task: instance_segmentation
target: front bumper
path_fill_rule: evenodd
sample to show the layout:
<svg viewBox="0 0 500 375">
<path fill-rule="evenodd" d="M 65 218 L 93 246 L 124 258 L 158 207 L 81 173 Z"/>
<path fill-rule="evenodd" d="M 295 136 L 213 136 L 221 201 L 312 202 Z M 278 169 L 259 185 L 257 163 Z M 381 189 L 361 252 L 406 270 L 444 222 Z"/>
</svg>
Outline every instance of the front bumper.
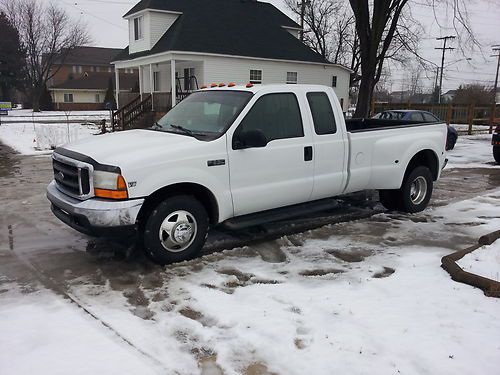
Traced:
<svg viewBox="0 0 500 375">
<path fill-rule="evenodd" d="M 137 217 L 145 199 L 136 199 L 121 201 L 113 201 L 97 198 L 93 198 L 82 201 L 71 197 L 61 192 L 57 188 L 54 180 L 47 186 L 47 197 L 51 204 L 51 209 L 55 216 L 71 227 L 82 233 L 95 236 L 112 237 L 119 237 L 124 235 L 135 234 Z"/>
</svg>

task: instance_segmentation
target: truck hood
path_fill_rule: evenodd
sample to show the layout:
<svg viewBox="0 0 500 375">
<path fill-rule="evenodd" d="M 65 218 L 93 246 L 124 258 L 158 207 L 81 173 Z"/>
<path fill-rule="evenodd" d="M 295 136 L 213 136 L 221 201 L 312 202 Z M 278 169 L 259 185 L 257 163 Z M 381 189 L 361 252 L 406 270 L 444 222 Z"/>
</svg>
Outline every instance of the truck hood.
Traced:
<svg viewBox="0 0 500 375">
<path fill-rule="evenodd" d="M 101 164 L 117 166 L 136 163 L 148 158 L 164 156 L 168 151 L 168 154 L 175 153 L 181 150 L 185 150 L 201 142 L 195 138 L 189 136 L 150 130 L 130 130 L 126 131 L 93 136 L 65 145 L 62 148 L 82 154 L 90 157 Z"/>
</svg>

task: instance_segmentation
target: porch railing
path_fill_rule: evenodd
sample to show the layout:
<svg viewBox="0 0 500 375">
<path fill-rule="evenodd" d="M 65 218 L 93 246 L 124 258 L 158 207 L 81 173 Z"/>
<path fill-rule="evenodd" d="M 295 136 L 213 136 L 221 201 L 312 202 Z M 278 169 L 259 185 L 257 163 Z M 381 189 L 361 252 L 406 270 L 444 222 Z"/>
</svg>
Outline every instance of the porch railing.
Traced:
<svg viewBox="0 0 500 375">
<path fill-rule="evenodd" d="M 154 116 L 152 109 L 152 95 L 148 95 L 145 99 L 141 101 L 136 99 L 118 111 L 115 112 L 120 112 L 119 116 L 117 116 L 118 122 L 113 122 L 113 131 L 117 131 L 130 129 L 134 128 L 141 127 L 141 120 L 143 120 L 148 113 Z M 153 124 L 148 124 L 146 125 L 150 126 Z"/>
</svg>

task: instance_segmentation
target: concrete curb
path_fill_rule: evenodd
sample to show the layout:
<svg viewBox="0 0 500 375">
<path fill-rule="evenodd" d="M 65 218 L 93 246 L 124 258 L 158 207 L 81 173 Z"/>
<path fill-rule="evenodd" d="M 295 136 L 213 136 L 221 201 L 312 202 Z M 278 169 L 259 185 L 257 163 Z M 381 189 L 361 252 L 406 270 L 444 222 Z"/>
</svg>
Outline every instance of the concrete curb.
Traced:
<svg viewBox="0 0 500 375">
<path fill-rule="evenodd" d="M 500 238 L 500 230 L 495 231 L 480 237 L 477 244 L 463 250 L 458 251 L 443 257 L 441 267 L 447 271 L 451 276 L 451 278 L 455 281 L 467 284 L 481 289 L 486 296 L 500 298 L 500 282 L 493 280 L 474 274 L 465 271 L 455 262 L 464 257 L 464 256 L 485 245 L 490 245 L 498 239 Z"/>
</svg>

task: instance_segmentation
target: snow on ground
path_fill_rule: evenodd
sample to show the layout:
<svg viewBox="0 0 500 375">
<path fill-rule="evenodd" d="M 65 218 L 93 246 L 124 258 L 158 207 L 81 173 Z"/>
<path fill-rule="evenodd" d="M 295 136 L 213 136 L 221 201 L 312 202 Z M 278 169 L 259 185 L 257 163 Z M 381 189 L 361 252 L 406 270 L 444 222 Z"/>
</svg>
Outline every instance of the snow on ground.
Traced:
<svg viewBox="0 0 500 375">
<path fill-rule="evenodd" d="M 479 134 L 477 135 L 460 135 L 454 149 L 447 151 L 448 162 L 447 169 L 458 168 L 498 168 L 494 161 L 491 142 L 492 134 Z"/>
<path fill-rule="evenodd" d="M 153 374 L 158 373 L 150 363 L 138 353 L 131 351 L 128 345 L 119 341 L 98 322 L 83 314 L 67 301 L 45 290 L 34 292 L 24 291 L 13 284 L 3 284 L 0 293 L 0 366 L 2 374 L 49 374 L 53 375 L 82 374 Z"/>
<path fill-rule="evenodd" d="M 258 245 L 215 253 L 192 261 L 166 267 L 156 275 L 143 274 L 137 280 L 129 274 L 111 282 L 101 274 L 80 277 L 71 281 L 67 288 L 87 308 L 160 363 L 163 370 L 157 370 L 155 363 L 145 362 L 142 372 L 153 371 L 164 374 L 236 375 L 241 374 L 319 375 L 342 374 L 497 374 L 500 367 L 500 299 L 485 297 L 481 290 L 453 281 L 440 266 L 441 257 L 455 250 L 455 240 L 464 235 L 477 237 L 500 227 L 498 212 L 500 193 L 499 189 L 487 195 L 411 215 L 384 212 L 369 219 L 332 225 Z M 116 364 L 116 373 L 134 373 L 137 354 L 132 348 L 124 353 L 120 339 L 109 336 L 92 321 L 82 324 L 85 320 L 74 306 L 55 301 L 46 290 L 33 296 L 10 290 L 6 301 L 0 293 L 0 327 L 4 348 L 0 348 L 0 363 L 7 364 L 8 373 L 24 374 L 28 365 L 36 367 L 38 374 L 72 372 L 111 374 L 109 362 Z M 269 372 L 250 372 L 251 368 L 265 369 Z M 83 364 L 81 358 L 97 358 Z M 108 361 L 100 362 L 104 352 Z M 47 364 L 57 366 L 55 372 Z M 141 282 L 151 279 L 147 285 Z"/>
<path fill-rule="evenodd" d="M 61 123 L 49 124 L 15 123 L 9 123 L 0 125 L 0 141 L 9 146 L 21 154 L 28 155 L 44 154 L 49 153 L 55 148 L 69 142 L 84 138 L 99 133 L 98 127 L 91 124 L 67 124 L 62 121 Z"/>
<path fill-rule="evenodd" d="M 465 271 L 473 273 L 493 280 L 500 281 L 500 240 L 498 240 L 491 245 L 482 247 L 465 256 L 457 262 Z"/>
</svg>

